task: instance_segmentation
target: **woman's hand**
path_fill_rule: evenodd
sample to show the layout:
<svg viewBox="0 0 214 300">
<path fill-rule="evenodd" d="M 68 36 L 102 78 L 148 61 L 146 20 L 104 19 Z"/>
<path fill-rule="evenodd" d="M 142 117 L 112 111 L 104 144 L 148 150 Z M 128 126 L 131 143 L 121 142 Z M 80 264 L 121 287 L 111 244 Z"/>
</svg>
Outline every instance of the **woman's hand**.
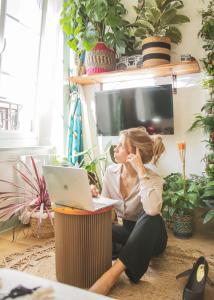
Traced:
<svg viewBox="0 0 214 300">
<path fill-rule="evenodd" d="M 139 177 L 140 177 L 146 174 L 146 170 L 142 161 L 139 149 L 137 147 L 136 150 L 136 154 L 130 153 L 127 158 L 126 162 L 129 162 L 135 170 L 137 173 Z"/>
<path fill-rule="evenodd" d="M 99 191 L 96 186 L 96 185 L 91 184 L 90 186 L 92 195 L 94 197 L 98 197 L 99 195 Z"/>
</svg>

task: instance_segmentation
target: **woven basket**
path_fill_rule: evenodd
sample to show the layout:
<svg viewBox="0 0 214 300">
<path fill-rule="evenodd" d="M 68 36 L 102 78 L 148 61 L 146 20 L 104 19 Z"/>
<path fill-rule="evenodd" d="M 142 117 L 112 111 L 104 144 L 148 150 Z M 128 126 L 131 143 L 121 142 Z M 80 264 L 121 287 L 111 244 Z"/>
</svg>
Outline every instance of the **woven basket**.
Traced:
<svg viewBox="0 0 214 300">
<path fill-rule="evenodd" d="M 100 42 L 98 42 L 95 47 L 91 51 L 87 51 L 85 60 L 86 72 L 88 74 L 94 74 L 98 73 L 107 72 L 115 70 L 116 66 L 116 52 L 111 49 L 107 47 L 104 43 Z"/>
<path fill-rule="evenodd" d="M 171 47 L 171 42 L 169 38 L 167 37 L 148 37 L 142 41 L 142 47 L 143 63 L 143 67 L 147 67 L 156 66 L 158 65 L 170 63 L 170 59 L 171 59 L 170 55 Z"/>
<path fill-rule="evenodd" d="M 186 215 L 182 216 L 178 214 L 174 214 L 173 217 L 173 231 L 174 235 L 180 238 L 189 238 L 192 236 L 193 232 L 193 219 L 192 215 Z"/>
<path fill-rule="evenodd" d="M 31 227 L 31 231 L 33 236 L 39 238 L 47 238 L 54 237 L 54 227 L 51 223 L 50 219 L 48 217 L 43 219 L 42 220 L 41 224 L 39 224 L 39 218 L 35 216 L 36 217 L 32 216 L 34 217 L 31 216 L 30 221 Z M 54 223 L 54 218 L 53 221 Z"/>
</svg>

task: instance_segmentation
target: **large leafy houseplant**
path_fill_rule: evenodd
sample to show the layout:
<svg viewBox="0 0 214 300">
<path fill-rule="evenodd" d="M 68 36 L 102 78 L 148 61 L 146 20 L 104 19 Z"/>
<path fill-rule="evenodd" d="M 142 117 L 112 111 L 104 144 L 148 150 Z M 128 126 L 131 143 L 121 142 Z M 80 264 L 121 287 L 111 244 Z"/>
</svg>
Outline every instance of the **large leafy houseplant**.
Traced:
<svg viewBox="0 0 214 300">
<path fill-rule="evenodd" d="M 129 23 L 123 19 L 124 16 L 127 12 L 120 0 L 68 0 L 64 2 L 60 22 L 62 28 L 67 37 L 67 42 L 71 49 L 80 54 L 85 50 L 88 51 L 94 48 L 97 42 L 103 42 L 110 48 L 116 49 L 121 52 L 124 52 L 127 32 L 126 27 Z"/>
<path fill-rule="evenodd" d="M 42 220 L 43 214 L 46 213 L 52 224 L 51 203 L 47 189 L 45 180 L 43 176 L 39 175 L 39 173 L 34 159 L 31 156 L 31 163 L 32 165 L 30 169 L 23 161 L 19 161 L 20 168 L 14 167 L 14 170 L 18 176 L 21 181 L 20 184 L 1 179 L 0 180 L 3 183 L 11 187 L 13 190 L 8 191 L 8 190 L 0 192 L 0 221 L 6 221 L 15 215 L 25 211 L 27 215 L 24 223 L 28 223 L 31 215 L 35 212 L 39 212 L 38 224 L 41 224 Z"/>
<path fill-rule="evenodd" d="M 185 215 L 192 214 L 195 208 L 199 207 L 200 201 L 201 187 L 192 179 L 184 179 L 181 173 L 173 173 L 164 178 L 165 180 L 163 191 L 163 211 L 164 215 L 168 220 L 172 220 L 173 215 L 176 213 L 180 215 Z"/>
<path fill-rule="evenodd" d="M 214 179 L 214 62 L 214 0 L 211 0 L 208 5 L 207 9 L 202 11 L 202 25 L 199 34 L 203 42 L 203 47 L 205 51 L 206 55 L 202 60 L 207 77 L 203 82 L 203 87 L 208 90 L 210 96 L 201 110 L 201 113 L 195 115 L 195 119 L 190 129 L 191 130 L 198 128 L 202 128 L 208 137 L 205 141 L 209 152 L 205 155 L 204 160 L 206 164 L 205 171 L 207 175 L 207 183 L 204 187 L 204 194 L 202 198 L 204 202 L 209 210 L 204 218 L 204 223 L 206 223 L 212 219 L 214 219 L 214 183 L 213 185 Z"/>
<path fill-rule="evenodd" d="M 172 221 L 173 229 L 174 234 L 178 237 L 185 238 L 191 237 L 193 232 L 193 213 L 195 209 L 199 206 L 200 202 L 200 194 L 201 190 L 200 187 L 194 179 L 186 177 L 185 166 L 186 161 L 185 157 L 186 153 L 186 142 L 179 142 L 178 147 L 179 153 L 182 165 L 182 173 L 175 173 L 171 174 L 165 178 L 165 182 L 163 192 L 163 214 L 166 220 Z"/>
<path fill-rule="evenodd" d="M 177 44 L 181 42 L 182 36 L 181 32 L 176 26 L 191 21 L 187 16 L 178 13 L 179 10 L 184 7 L 183 1 L 179 0 L 139 0 L 138 5 L 135 9 L 137 16 L 136 21 L 134 25 L 136 29 L 135 34 L 137 37 L 143 39 L 149 37 L 155 36 L 162 37 L 166 37 L 170 38 L 171 42 Z"/>
</svg>

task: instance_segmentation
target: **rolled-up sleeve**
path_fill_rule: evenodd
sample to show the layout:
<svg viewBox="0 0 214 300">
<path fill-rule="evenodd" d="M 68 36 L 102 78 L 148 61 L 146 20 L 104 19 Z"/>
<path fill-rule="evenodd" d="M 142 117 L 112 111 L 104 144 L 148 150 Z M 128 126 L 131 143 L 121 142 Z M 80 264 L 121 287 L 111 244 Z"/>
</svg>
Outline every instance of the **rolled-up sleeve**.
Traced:
<svg viewBox="0 0 214 300">
<path fill-rule="evenodd" d="M 141 181 L 141 193 L 140 191 L 141 196 L 141 200 L 143 207 L 144 211 L 149 215 L 153 216 L 159 214 L 161 211 L 163 201 L 162 197 L 163 185 L 164 181 L 161 177 L 157 177 L 155 178 L 146 178 L 142 180 Z"/>
</svg>

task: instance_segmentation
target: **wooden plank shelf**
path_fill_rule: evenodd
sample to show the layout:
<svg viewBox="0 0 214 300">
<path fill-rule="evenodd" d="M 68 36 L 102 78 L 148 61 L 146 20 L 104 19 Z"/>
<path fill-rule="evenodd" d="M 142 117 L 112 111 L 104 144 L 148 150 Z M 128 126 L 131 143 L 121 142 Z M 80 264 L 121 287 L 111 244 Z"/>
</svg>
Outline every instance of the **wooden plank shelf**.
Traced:
<svg viewBox="0 0 214 300">
<path fill-rule="evenodd" d="M 172 64 L 165 64 L 153 67 L 145 67 L 129 70 L 124 70 L 109 72 L 102 73 L 91 75 L 73 76 L 69 78 L 71 82 L 82 85 L 101 84 L 105 83 L 129 81 L 145 79 L 146 78 L 165 77 L 173 75 L 177 75 L 178 76 L 187 74 L 200 73 L 200 68 L 198 62 L 196 60 L 189 62 L 180 62 Z"/>
</svg>

